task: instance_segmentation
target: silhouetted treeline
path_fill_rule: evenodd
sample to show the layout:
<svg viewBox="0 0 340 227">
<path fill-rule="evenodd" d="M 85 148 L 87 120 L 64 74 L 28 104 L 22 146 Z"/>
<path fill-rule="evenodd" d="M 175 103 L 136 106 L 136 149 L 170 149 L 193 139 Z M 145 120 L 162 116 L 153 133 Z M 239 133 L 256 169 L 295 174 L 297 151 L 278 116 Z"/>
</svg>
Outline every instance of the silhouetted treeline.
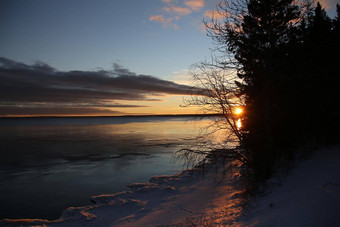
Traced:
<svg viewBox="0 0 340 227">
<path fill-rule="evenodd" d="M 233 55 L 236 61 L 231 64 L 237 66 L 237 73 L 240 80 L 235 83 L 242 89 L 238 96 L 245 96 L 245 109 L 243 123 L 241 144 L 244 148 L 249 165 L 254 171 L 254 178 L 261 181 L 270 177 L 276 164 L 284 158 L 293 159 L 297 149 L 306 144 L 327 144 L 339 142 L 339 125 L 340 103 L 338 99 L 340 88 L 339 84 L 340 74 L 339 66 L 340 40 L 340 8 L 337 4 L 337 16 L 331 20 L 320 4 L 308 3 L 303 5 L 291 0 L 245 0 L 226 2 L 221 8 L 226 18 L 223 24 L 210 26 L 210 36 L 225 48 L 225 52 Z M 228 62 L 220 62 L 220 67 L 228 67 Z"/>
</svg>

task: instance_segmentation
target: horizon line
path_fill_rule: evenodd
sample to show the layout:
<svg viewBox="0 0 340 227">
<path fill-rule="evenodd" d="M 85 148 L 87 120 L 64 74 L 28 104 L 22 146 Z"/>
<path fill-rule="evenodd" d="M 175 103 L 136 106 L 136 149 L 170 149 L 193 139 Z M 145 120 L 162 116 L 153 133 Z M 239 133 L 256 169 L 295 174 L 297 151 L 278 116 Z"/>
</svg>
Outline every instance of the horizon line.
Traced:
<svg viewBox="0 0 340 227">
<path fill-rule="evenodd" d="M 118 117 L 116 118 L 123 117 L 182 117 L 191 117 L 189 116 L 195 117 L 199 117 L 216 116 L 220 116 L 223 114 L 217 114 L 211 113 L 209 114 L 147 114 L 133 115 L 129 114 L 125 115 L 97 115 L 99 116 L 93 115 L 59 115 L 61 116 L 56 115 L 46 116 L 42 115 L 30 116 L 0 116 L 0 120 L 2 118 L 12 118 L 10 119 L 19 118 L 103 118 Z"/>
</svg>

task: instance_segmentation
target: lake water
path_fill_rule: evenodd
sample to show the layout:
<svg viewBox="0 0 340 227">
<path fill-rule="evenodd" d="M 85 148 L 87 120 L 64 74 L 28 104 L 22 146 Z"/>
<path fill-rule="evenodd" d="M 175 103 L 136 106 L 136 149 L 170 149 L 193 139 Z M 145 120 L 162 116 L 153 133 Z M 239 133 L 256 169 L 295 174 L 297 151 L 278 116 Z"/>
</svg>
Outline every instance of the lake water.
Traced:
<svg viewBox="0 0 340 227">
<path fill-rule="evenodd" d="M 0 150 L 1 154 L 0 165 L 0 219 L 7 218 L 35 218 L 58 219 L 63 210 L 71 206 L 82 206 L 90 204 L 89 198 L 93 195 L 112 193 L 125 190 L 128 184 L 136 182 L 147 182 L 149 178 L 156 175 L 173 174 L 183 169 L 183 162 L 173 160 L 173 153 L 183 147 L 196 144 L 195 137 L 199 135 L 200 127 L 210 123 L 212 118 L 184 117 L 104 117 L 102 118 L 30 118 L 0 119 Z"/>
</svg>

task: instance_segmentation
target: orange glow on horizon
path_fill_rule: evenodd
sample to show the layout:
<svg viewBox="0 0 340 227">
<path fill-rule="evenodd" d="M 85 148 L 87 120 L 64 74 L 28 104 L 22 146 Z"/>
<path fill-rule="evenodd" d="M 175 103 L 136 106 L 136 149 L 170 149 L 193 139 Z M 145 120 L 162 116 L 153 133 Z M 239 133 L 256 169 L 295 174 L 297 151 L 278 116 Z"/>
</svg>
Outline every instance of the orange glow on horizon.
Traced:
<svg viewBox="0 0 340 227">
<path fill-rule="evenodd" d="M 113 116 L 130 116 L 134 115 L 138 116 L 145 115 L 170 115 L 203 114 L 199 107 L 190 107 L 184 108 L 180 106 L 183 102 L 183 98 L 189 99 L 189 96 L 177 95 L 165 95 L 161 97 L 157 96 L 153 97 L 154 96 L 149 97 L 151 98 L 159 99 L 155 101 L 145 100 L 141 101 L 137 100 L 128 100 L 121 103 L 131 107 L 96 107 L 84 108 L 84 112 L 76 109 L 74 112 L 69 110 L 67 107 L 64 112 L 62 107 L 57 111 L 47 111 L 48 109 L 47 107 L 45 111 L 29 111 L 25 112 L 23 111 L 15 113 L 0 113 L 0 117 L 90 117 Z"/>
</svg>

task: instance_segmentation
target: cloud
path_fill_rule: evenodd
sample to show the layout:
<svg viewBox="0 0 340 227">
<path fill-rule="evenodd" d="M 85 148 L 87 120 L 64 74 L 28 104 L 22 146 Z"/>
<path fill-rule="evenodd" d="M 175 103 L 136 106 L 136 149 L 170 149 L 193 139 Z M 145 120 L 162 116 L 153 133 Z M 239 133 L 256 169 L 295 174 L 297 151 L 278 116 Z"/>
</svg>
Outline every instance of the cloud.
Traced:
<svg viewBox="0 0 340 227">
<path fill-rule="evenodd" d="M 19 114 L 20 110 L 41 109 L 46 108 L 50 110 L 57 108 L 67 111 L 82 109 L 87 112 L 89 109 L 96 110 L 103 109 L 112 113 L 114 112 L 109 108 L 136 108 L 144 106 L 120 104 L 117 100 L 157 101 L 161 100 L 152 98 L 156 96 L 162 96 L 170 94 L 175 95 L 186 95 L 191 93 L 191 87 L 160 79 L 146 75 L 138 75 L 114 63 L 112 71 L 101 70 L 97 71 L 71 71 L 65 72 L 59 71 L 44 63 L 38 62 L 32 65 L 28 65 L 5 58 L 0 58 L 0 115 L 7 111 L 11 110 L 14 114 L 13 110 L 17 109 Z"/>
<path fill-rule="evenodd" d="M 61 115 L 66 116 L 75 115 L 79 116 L 84 115 L 82 116 L 99 115 L 103 116 L 107 115 L 110 116 L 119 114 L 120 115 L 128 114 L 126 112 L 111 110 L 112 109 L 94 108 L 80 108 L 76 107 L 72 108 L 59 108 L 49 107 L 45 108 L 30 107 L 32 108 L 26 107 L 21 108 L 13 107 L 0 107 L 1 112 L 0 116 L 30 116 L 34 115 L 45 116 L 56 116 Z"/>
<path fill-rule="evenodd" d="M 176 14 L 174 15 L 184 16 L 189 14 L 193 12 L 188 8 L 186 8 L 178 6 L 172 6 L 174 5 L 162 8 L 166 11 L 166 12 Z"/>
<path fill-rule="evenodd" d="M 198 11 L 202 9 L 204 6 L 205 5 L 204 0 L 185 0 L 184 3 L 184 4 L 192 10 L 194 11 Z"/>
<path fill-rule="evenodd" d="M 217 11 L 218 10 L 209 10 L 205 11 L 203 15 L 205 19 L 206 18 L 210 20 L 214 19 L 215 20 L 221 20 L 225 17 L 222 13 Z"/>
<path fill-rule="evenodd" d="M 175 18 L 170 18 L 166 19 L 165 20 L 164 15 L 152 15 L 154 16 L 150 16 L 149 19 L 151 21 L 155 21 L 160 23 L 165 27 L 171 26 L 176 29 L 179 29 L 178 25 L 173 23 L 172 23 L 174 19 Z"/>
<path fill-rule="evenodd" d="M 162 9 L 162 11 L 166 13 L 165 14 L 155 15 L 150 16 L 149 19 L 151 21 L 155 21 L 160 23 L 165 27 L 171 26 L 172 27 L 179 30 L 179 26 L 173 22 L 181 19 L 181 17 L 191 14 L 195 11 L 199 11 L 202 10 L 205 5 L 205 4 L 204 0 L 183 0 L 179 1 L 171 0 L 161 0 L 165 5 Z"/>
<path fill-rule="evenodd" d="M 149 20 L 152 21 L 156 21 L 162 23 L 166 22 L 166 20 L 165 20 L 163 15 L 152 15 L 154 16 L 150 16 Z"/>
<path fill-rule="evenodd" d="M 336 8 L 336 4 L 339 3 L 338 0 L 319 0 L 319 1 L 326 10 L 328 10 L 332 8 L 334 9 Z"/>
</svg>

